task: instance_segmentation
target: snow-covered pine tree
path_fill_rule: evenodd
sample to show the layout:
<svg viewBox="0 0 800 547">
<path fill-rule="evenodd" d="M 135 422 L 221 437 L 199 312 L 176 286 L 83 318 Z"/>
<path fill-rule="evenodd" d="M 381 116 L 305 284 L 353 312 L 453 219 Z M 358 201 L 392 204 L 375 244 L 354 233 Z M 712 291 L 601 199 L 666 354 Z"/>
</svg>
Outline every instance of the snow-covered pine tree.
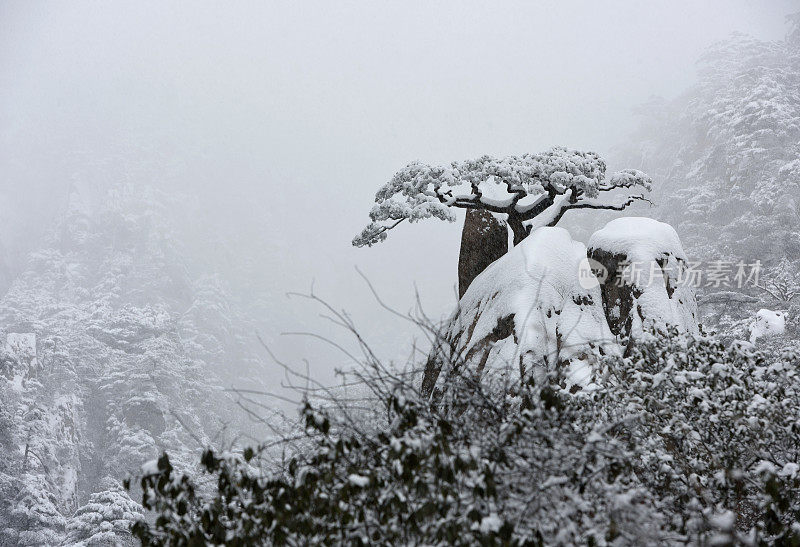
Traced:
<svg viewBox="0 0 800 547">
<path fill-rule="evenodd" d="M 370 246 L 386 239 L 387 232 L 406 220 L 414 222 L 428 218 L 455 221 L 455 209 L 480 210 L 500 215 L 512 232 L 514 245 L 518 244 L 536 227 L 556 225 L 567 211 L 580 209 L 623 210 L 637 200 L 645 200 L 643 193 L 615 195 L 607 193 L 617 190 L 631 190 L 637 187 L 650 191 L 652 179 L 639 170 L 624 170 L 606 177 L 606 163 L 597 153 L 555 147 L 545 152 L 500 158 L 485 156 L 472 160 L 453 162 L 448 166 L 433 166 L 417 162 L 411 163 L 399 171 L 377 191 L 375 199 L 376 204 L 369 213 L 372 222 L 351 242 L 356 246 Z"/>
<path fill-rule="evenodd" d="M 784 41 L 764 41 L 738 34 L 711 47 L 701 59 L 698 82 L 674 101 L 654 100 L 642 107 L 643 124 L 629 145 L 618 150 L 615 160 L 637 166 L 651 174 L 655 182 L 653 216 L 672 224 L 681 235 L 689 256 L 707 266 L 722 260 L 730 274 L 732 306 L 722 306 L 723 293 L 700 303 L 705 321 L 733 336 L 747 338 L 747 328 L 758 307 L 786 310 L 791 307 L 790 323 L 800 317 L 800 298 L 786 299 L 789 294 L 798 294 L 800 261 L 800 102 L 800 16 L 790 16 L 791 31 Z M 748 283 L 740 290 L 734 277 L 739 263 L 752 264 L 761 261 L 759 284 L 769 291 Z M 706 294 L 725 290 L 712 287 L 703 287 Z M 738 293 L 756 299 L 745 303 Z M 775 289 L 785 289 L 777 298 Z"/>
<path fill-rule="evenodd" d="M 88 501 L 78 509 L 66 524 L 66 544 L 70 545 L 91 546 L 131 546 L 137 543 L 130 531 L 133 524 L 144 518 L 144 511 L 141 505 L 132 500 L 120 483 L 111 477 L 106 477 L 99 482 L 100 491 L 91 494 Z"/>
<path fill-rule="evenodd" d="M 204 338 L 208 324 L 195 324 L 196 316 L 186 312 L 198 306 L 225 310 L 224 292 L 199 291 L 197 279 L 207 274 L 188 270 L 176 228 L 167 221 L 170 196 L 143 186 L 121 183 L 86 199 L 74 191 L 69 205 L 0 302 L 0 338 L 35 339 L 32 357 L 12 348 L 3 348 L 0 366 L 0 442 L 5 447 L 0 472 L 0 545 L 59 544 L 75 523 L 69 520 L 91 497 L 107 491 L 98 481 L 107 476 L 119 481 L 167 447 L 175 451 L 175 462 L 179 467 L 196 465 L 196 453 L 209 444 L 225 445 L 225 420 L 236 430 L 244 429 L 233 400 L 220 389 L 225 363 L 198 352 L 184 337 L 187 331 Z M 232 312 L 228 339 L 220 340 L 219 355 L 238 343 L 236 313 Z"/>
</svg>

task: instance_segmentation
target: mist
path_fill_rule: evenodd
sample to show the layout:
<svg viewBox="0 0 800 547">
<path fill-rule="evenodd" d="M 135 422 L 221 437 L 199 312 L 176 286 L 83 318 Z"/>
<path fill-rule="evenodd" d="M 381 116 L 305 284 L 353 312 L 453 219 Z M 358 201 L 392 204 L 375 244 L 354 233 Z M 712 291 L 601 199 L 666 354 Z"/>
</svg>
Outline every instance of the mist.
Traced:
<svg viewBox="0 0 800 547">
<path fill-rule="evenodd" d="M 594 151 L 609 161 L 609 171 L 630 168 L 652 171 L 654 207 L 639 201 L 624 213 L 670 221 L 691 254 L 735 260 L 729 244 L 711 247 L 706 221 L 679 217 L 686 194 L 670 193 L 684 181 L 734 180 L 714 160 L 706 173 L 688 167 L 698 156 L 716 150 L 689 117 L 723 109 L 691 110 L 708 95 L 724 96 L 727 81 L 702 79 L 697 64 L 710 47 L 733 36 L 753 52 L 787 39 L 787 15 L 798 10 L 797 0 L 754 1 L 460 2 L 32 2 L 0 0 L 0 296 L 0 331 L 9 336 L 35 332 L 43 340 L 50 325 L 75 323 L 76 337 L 88 333 L 137 374 L 156 360 L 170 354 L 156 343 L 142 342 L 120 326 L 130 318 L 93 292 L 108 284 L 84 281 L 59 284 L 47 276 L 92 280 L 97 270 L 123 280 L 108 292 L 140 310 L 139 331 L 174 330 L 186 348 L 218 373 L 223 388 L 265 389 L 280 395 L 266 405 L 294 413 L 296 392 L 287 389 L 286 364 L 326 386 L 342 381 L 336 372 L 354 365 L 347 352 L 359 346 L 320 303 L 300 296 L 312 294 L 348 316 L 382 361 L 400 364 L 425 357 L 425 341 L 416 325 L 399 317 L 420 307 L 433 323 L 448 319 L 458 303 L 459 250 L 464 210 L 453 223 L 430 220 L 405 224 L 378 246 L 355 248 L 350 242 L 367 225 L 376 190 L 411 161 L 442 164 L 488 155 L 500 157 L 545 151 L 555 146 Z M 74 457 L 84 466 L 52 489 L 73 492 L 63 504 L 72 511 L 99 488 L 91 474 L 105 464 Z M 89 417 L 86 446 L 107 446 L 94 419 L 106 412 L 98 402 L 110 389 L 101 372 L 80 389 L 94 394 L 76 407 Z M 773 272 L 797 273 L 791 230 L 768 252 L 750 240 L 740 254 L 764 259 Z M 138 393 L 128 420 L 150 420 L 149 430 L 170 431 L 168 412 Z M 582 243 L 611 216 L 582 211 L 567 214 L 561 223 Z M 134 209 L 118 208 L 108 196 L 124 186 L 146 202 L 155 188 L 160 213 L 138 213 L 139 202 L 119 191 Z M 715 309 L 702 317 L 745 339 L 743 320 Z M 18 376 L 8 372 L 8 401 L 34 409 Z M 766 153 L 789 146 L 770 141 L 742 162 L 744 173 Z M 778 153 L 765 172 L 791 174 L 791 163 Z M 766 333 L 789 308 L 793 293 L 763 322 Z M 720 222 L 737 211 L 723 205 L 705 216 Z M 81 354 L 84 359 L 93 375 L 107 365 Z M 214 351 L 197 349 L 215 335 L 222 341 Z M 108 219 L 115 214 L 134 227 L 135 235 Z M 761 301 L 749 293 L 737 300 L 759 308 Z M 253 438 L 265 433 L 261 424 L 242 430 Z M 78 315 L 69 305 L 97 299 Z M 771 65 L 758 56 L 749 75 Z M 169 384 L 185 372 L 176 372 L 167 379 L 137 381 Z M 104 252 L 133 248 L 124 260 Z M 101 327 L 81 323 L 105 314 Z M 3 413 L 0 407 L 0 449 L 4 446 Z M 69 258 L 70 244 L 87 254 Z M 128 452 L 114 458 L 139 465 Z M 27 469 L 29 442 L 25 441 L 23 471 Z M 186 446 L 202 443 L 187 432 Z M 170 447 L 153 432 L 160 451 Z M 775 83 L 776 97 L 790 95 Z M 49 392 L 35 397 L 61 401 Z M 670 105 L 656 114 L 651 104 Z M 714 145 L 724 149 L 727 132 Z"/>
<path fill-rule="evenodd" d="M 4 200 L 11 204 L 0 225 L 0 239 L 19 269 L 47 223 L 64 207 L 66 193 L 76 180 L 99 185 L 139 177 L 149 184 L 190 194 L 210 209 L 218 230 L 235 236 L 236 245 L 192 246 L 210 263 L 236 271 L 236 263 L 257 256 L 256 276 L 247 280 L 247 290 L 269 295 L 269 314 L 260 330 L 269 338 L 281 331 L 328 329 L 317 321 L 315 310 L 285 298 L 285 292 L 314 290 L 337 307 L 348 309 L 386 358 L 401 359 L 405 341 L 392 329 L 376 333 L 371 318 L 382 313 L 353 266 L 359 267 L 389 304 L 404 312 L 412 305 L 416 290 L 431 317 L 445 316 L 455 303 L 455 278 L 460 226 L 429 221 L 403 231 L 383 245 L 367 250 L 350 247 L 350 239 L 364 226 L 375 189 L 410 160 L 444 163 L 486 154 L 504 155 L 540 151 L 557 144 L 605 154 L 637 126 L 634 109 L 652 96 L 675 97 L 694 80 L 694 62 L 706 47 L 737 30 L 764 39 L 779 39 L 786 31 L 784 18 L 793 2 L 739 2 L 519 2 L 499 6 L 474 2 L 454 4 L 241 2 L 185 4 L 172 2 L 48 4 L 4 1 L 0 10 L 0 174 Z M 305 340 L 280 341 L 288 362 L 309 356 L 322 374 L 334 367 Z"/>
<path fill-rule="evenodd" d="M 308 358 L 319 376 L 331 382 L 334 369 L 347 363 L 313 340 L 279 335 L 288 330 L 339 336 L 308 302 L 286 298 L 286 292 L 316 293 L 337 308 L 346 309 L 384 359 L 406 360 L 415 328 L 383 311 L 355 268 L 359 268 L 389 305 L 404 313 L 413 307 L 417 292 L 427 314 L 436 319 L 448 315 L 454 306 L 460 225 L 428 221 L 406 228 L 375 249 L 354 249 L 349 241 L 365 225 L 375 189 L 411 160 L 442 163 L 490 154 L 499 156 L 544 150 L 554 145 L 594 150 L 604 156 L 638 126 L 635 108 L 654 96 L 675 97 L 695 80 L 695 62 L 706 47 L 736 31 L 766 40 L 782 38 L 792 2 L 603 2 L 508 3 L 500 7 L 481 3 L 439 4 L 280 3 L 185 4 L 172 2 L 51 4 L 4 2 L 0 14 L 0 176 L 5 213 L 0 223 L 8 270 L 18 273 L 50 222 L 66 207 L 67 195 L 76 183 L 100 189 L 125 179 L 179 192 L 197 201 L 221 239 L 212 245 L 206 238 L 186 241 L 197 260 L 218 272 L 245 298 L 264 300 L 258 330 L 289 364 Z M 265 355 L 263 375 L 279 374 Z M 236 264 L 250 263 L 246 280 Z"/>
</svg>

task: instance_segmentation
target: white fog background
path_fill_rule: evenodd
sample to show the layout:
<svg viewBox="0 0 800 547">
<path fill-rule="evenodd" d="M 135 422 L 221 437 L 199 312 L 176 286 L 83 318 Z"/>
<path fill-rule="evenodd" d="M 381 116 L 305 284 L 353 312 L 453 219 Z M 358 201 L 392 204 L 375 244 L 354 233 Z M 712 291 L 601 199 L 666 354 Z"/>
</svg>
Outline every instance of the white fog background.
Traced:
<svg viewBox="0 0 800 547">
<path fill-rule="evenodd" d="M 0 252 L 3 292 L 51 222 L 66 206 L 70 188 L 99 188 L 122 179 L 149 183 L 194 199 L 207 213 L 186 245 L 195 261 L 222 275 L 238 295 L 263 302 L 257 328 L 283 359 L 296 364 L 306 357 L 316 378 L 333 382 L 333 370 L 347 361 L 314 339 L 278 336 L 283 331 L 333 332 L 314 305 L 285 296 L 285 292 L 314 290 L 336 307 L 348 310 L 368 340 L 388 359 L 405 360 L 413 328 L 380 309 L 354 268 L 358 265 L 389 303 L 404 312 L 413 305 L 415 286 L 428 313 L 435 318 L 448 314 L 454 305 L 460 225 L 430 221 L 396 230 L 386 242 L 370 249 L 352 248 L 350 240 L 365 224 L 376 188 L 411 160 L 441 163 L 487 154 L 502 155 L 541 151 L 555 145 L 596 151 L 605 156 L 637 126 L 635 108 L 653 96 L 674 97 L 693 82 L 695 61 L 706 47 L 737 30 L 761 39 L 780 39 L 786 33 L 785 14 L 798 10 L 798 2 L 699 1 L 667 2 L 253 2 L 108 2 L 32 3 L 0 1 Z M 262 373 L 279 381 L 279 370 L 265 358 Z"/>
</svg>

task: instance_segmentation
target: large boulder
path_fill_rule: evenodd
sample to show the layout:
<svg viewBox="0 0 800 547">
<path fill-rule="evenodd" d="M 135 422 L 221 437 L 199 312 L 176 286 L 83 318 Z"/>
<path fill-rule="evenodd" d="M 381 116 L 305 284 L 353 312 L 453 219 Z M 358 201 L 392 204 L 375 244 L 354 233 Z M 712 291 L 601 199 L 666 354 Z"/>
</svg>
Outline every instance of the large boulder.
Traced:
<svg viewBox="0 0 800 547">
<path fill-rule="evenodd" d="M 459 299 L 463 296 L 472 281 L 492 263 L 508 252 L 508 231 L 506 225 L 495 218 L 490 212 L 481 210 L 467 210 L 462 234 L 458 265 Z"/>
<path fill-rule="evenodd" d="M 698 334 L 697 305 L 691 278 L 687 274 L 687 259 L 676 231 L 668 224 L 644 217 L 624 217 L 613 220 L 591 236 L 588 246 L 588 256 L 593 262 L 594 269 L 603 273 L 597 276 L 601 281 L 602 301 L 609 327 L 615 335 L 633 340 L 652 330 L 667 332 L 674 329 L 682 333 Z"/>
<path fill-rule="evenodd" d="M 586 386 L 591 380 L 591 365 L 599 354 L 616 351 L 617 347 L 605 319 L 599 286 L 579 282 L 579 271 L 586 260 L 586 248 L 582 243 L 574 241 L 566 230 L 554 226 L 538 229 L 477 276 L 464 294 L 454 315 L 450 320 L 446 336 L 451 348 L 464 360 L 458 364 L 481 378 L 492 371 L 512 380 L 559 366 L 567 367 L 568 383 Z M 423 392 L 430 393 L 438 382 L 446 384 L 448 373 L 441 370 L 441 361 L 430 359 L 423 380 Z M 444 359 L 450 367 L 452 359 Z"/>
</svg>

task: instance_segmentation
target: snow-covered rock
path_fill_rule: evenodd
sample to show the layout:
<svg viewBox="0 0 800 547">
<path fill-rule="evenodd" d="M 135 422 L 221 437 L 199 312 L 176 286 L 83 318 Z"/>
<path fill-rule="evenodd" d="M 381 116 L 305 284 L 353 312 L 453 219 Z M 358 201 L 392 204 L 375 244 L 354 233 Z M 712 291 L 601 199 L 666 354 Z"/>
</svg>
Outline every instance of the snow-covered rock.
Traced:
<svg viewBox="0 0 800 547">
<path fill-rule="evenodd" d="M 758 338 L 777 336 L 781 335 L 785 332 L 786 320 L 786 316 L 785 312 L 774 311 L 767 309 L 761 309 L 757 312 L 755 321 L 751 327 L 750 343 L 755 343 Z"/>
<path fill-rule="evenodd" d="M 567 366 L 570 384 L 586 385 L 591 382 L 591 364 L 599 353 L 617 351 L 605 319 L 598 284 L 586 289 L 579 282 L 579 269 L 586 256 L 586 248 L 582 243 L 574 241 L 565 229 L 554 227 L 539 228 L 476 277 L 464 295 L 450 323 L 447 335 L 456 345 L 470 370 L 482 375 L 494 371 L 514 378 L 560 365 Z M 422 389 L 432 389 L 431 375 L 427 374 Z"/>
<path fill-rule="evenodd" d="M 588 255 L 595 265 L 604 269 L 602 288 L 603 304 L 608 324 L 614 334 L 625 336 L 641 337 L 642 332 L 653 328 L 664 331 L 671 326 L 681 332 L 694 334 L 698 333 L 697 306 L 692 281 L 687 275 L 688 270 L 686 256 L 676 231 L 668 224 L 644 217 L 624 217 L 613 220 L 590 237 Z"/>
</svg>

